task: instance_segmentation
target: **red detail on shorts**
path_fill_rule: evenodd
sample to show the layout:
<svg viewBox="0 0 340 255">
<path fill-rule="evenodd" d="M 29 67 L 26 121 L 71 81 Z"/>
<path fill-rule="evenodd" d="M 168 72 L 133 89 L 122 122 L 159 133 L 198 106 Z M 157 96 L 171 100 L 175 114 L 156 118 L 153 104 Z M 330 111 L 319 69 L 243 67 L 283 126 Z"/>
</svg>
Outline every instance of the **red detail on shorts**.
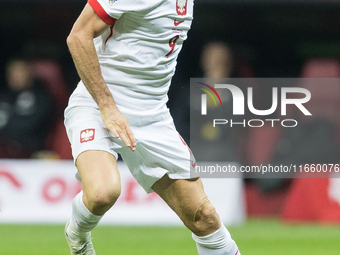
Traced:
<svg viewBox="0 0 340 255">
<path fill-rule="evenodd" d="M 103 8 L 97 1 L 98 0 L 88 0 L 88 3 L 93 9 L 97 14 L 106 24 L 114 26 L 113 25 L 115 24 L 116 20 L 116 19 L 109 16 Z"/>
<path fill-rule="evenodd" d="M 185 146 L 187 147 L 190 154 L 191 156 L 192 154 L 192 153 L 189 147 L 180 134 L 178 132 L 178 134 L 180 138 L 180 139 L 184 145 Z"/>
<path fill-rule="evenodd" d="M 178 132 L 178 134 L 180 138 L 180 139 L 185 146 L 187 146 L 186 142 L 184 140 L 180 134 Z"/>
<path fill-rule="evenodd" d="M 197 164 L 196 160 L 193 164 L 192 162 L 192 167 L 195 168 L 196 166 L 196 162 Z"/>
<path fill-rule="evenodd" d="M 235 254 L 236 255 L 240 252 L 239 251 L 238 249 Z"/>
<path fill-rule="evenodd" d="M 82 143 L 86 142 L 93 141 L 95 137 L 95 129 L 85 129 L 80 132 L 80 143 Z"/>
</svg>

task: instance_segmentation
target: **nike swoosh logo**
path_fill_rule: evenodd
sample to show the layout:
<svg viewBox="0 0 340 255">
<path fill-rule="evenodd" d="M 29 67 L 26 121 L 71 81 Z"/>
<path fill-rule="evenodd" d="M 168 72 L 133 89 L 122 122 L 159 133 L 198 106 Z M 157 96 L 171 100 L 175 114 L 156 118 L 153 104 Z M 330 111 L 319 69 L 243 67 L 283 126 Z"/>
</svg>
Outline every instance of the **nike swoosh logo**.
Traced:
<svg viewBox="0 0 340 255">
<path fill-rule="evenodd" d="M 184 22 L 185 21 L 176 21 L 176 18 L 174 21 L 174 25 L 177 26 Z"/>
<path fill-rule="evenodd" d="M 196 160 L 195 162 L 191 164 L 194 169 L 196 165 Z"/>
</svg>

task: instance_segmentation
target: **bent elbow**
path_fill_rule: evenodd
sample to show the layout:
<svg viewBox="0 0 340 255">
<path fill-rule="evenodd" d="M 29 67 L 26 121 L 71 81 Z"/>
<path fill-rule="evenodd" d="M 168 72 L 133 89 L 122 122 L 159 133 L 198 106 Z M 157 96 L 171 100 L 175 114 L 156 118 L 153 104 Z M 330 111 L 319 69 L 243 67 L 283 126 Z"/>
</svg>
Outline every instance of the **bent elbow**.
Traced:
<svg viewBox="0 0 340 255">
<path fill-rule="evenodd" d="M 68 36 L 66 40 L 67 45 L 69 49 L 72 48 L 72 47 L 75 43 L 76 42 L 76 38 L 72 32 L 68 35 Z"/>
<path fill-rule="evenodd" d="M 93 38 L 82 31 L 79 32 L 71 31 L 66 40 L 67 45 L 70 51 L 72 51 L 72 49 L 75 49 L 80 47 L 86 44 L 87 46 L 89 43 L 93 43 Z"/>
</svg>

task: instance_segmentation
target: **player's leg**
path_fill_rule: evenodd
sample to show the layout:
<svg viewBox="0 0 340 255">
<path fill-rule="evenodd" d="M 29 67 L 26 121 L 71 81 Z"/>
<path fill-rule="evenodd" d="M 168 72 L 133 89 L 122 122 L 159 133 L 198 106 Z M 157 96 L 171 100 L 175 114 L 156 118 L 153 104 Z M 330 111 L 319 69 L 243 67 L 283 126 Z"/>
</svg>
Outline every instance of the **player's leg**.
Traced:
<svg viewBox="0 0 340 255">
<path fill-rule="evenodd" d="M 110 153 L 103 151 L 90 150 L 82 153 L 78 156 L 76 163 L 79 174 L 81 178 L 83 191 L 78 194 L 73 200 L 71 220 L 66 226 L 65 233 L 71 250 L 71 254 L 78 254 L 77 252 L 81 250 L 86 253 L 78 253 L 89 255 L 95 254 L 91 241 L 90 232 L 98 223 L 106 211 L 110 209 L 115 202 L 119 198 L 121 188 L 120 183 L 120 178 L 115 157 Z"/>
<path fill-rule="evenodd" d="M 236 243 L 232 240 L 229 232 L 223 225 L 214 207 L 209 200 L 204 192 L 203 185 L 200 179 L 178 180 L 173 180 L 166 175 L 155 183 L 152 187 L 153 190 L 160 195 L 165 202 L 174 210 L 183 222 L 193 233 L 193 238 L 196 242 L 198 251 L 200 255 L 240 255 Z"/>
<path fill-rule="evenodd" d="M 109 210 L 119 197 L 121 189 L 120 177 L 115 157 L 106 151 L 94 150 L 84 152 L 78 156 L 76 163 L 79 174 L 81 178 L 83 191 L 83 200 L 85 205 L 89 210 L 92 213 L 96 215 L 103 215 L 108 210 Z"/>
</svg>

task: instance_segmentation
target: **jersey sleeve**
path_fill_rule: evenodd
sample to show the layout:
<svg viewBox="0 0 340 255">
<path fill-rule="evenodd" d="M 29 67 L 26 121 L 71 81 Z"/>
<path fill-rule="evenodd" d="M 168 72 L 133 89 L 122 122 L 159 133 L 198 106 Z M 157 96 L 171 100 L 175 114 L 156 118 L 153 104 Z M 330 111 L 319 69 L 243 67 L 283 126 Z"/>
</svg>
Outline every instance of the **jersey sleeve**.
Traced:
<svg viewBox="0 0 340 255">
<path fill-rule="evenodd" d="M 113 25 L 117 19 L 118 19 L 125 13 L 132 10 L 136 7 L 132 0 L 88 0 L 89 5 L 92 7 L 97 14 L 103 21 L 109 25 Z"/>
</svg>

